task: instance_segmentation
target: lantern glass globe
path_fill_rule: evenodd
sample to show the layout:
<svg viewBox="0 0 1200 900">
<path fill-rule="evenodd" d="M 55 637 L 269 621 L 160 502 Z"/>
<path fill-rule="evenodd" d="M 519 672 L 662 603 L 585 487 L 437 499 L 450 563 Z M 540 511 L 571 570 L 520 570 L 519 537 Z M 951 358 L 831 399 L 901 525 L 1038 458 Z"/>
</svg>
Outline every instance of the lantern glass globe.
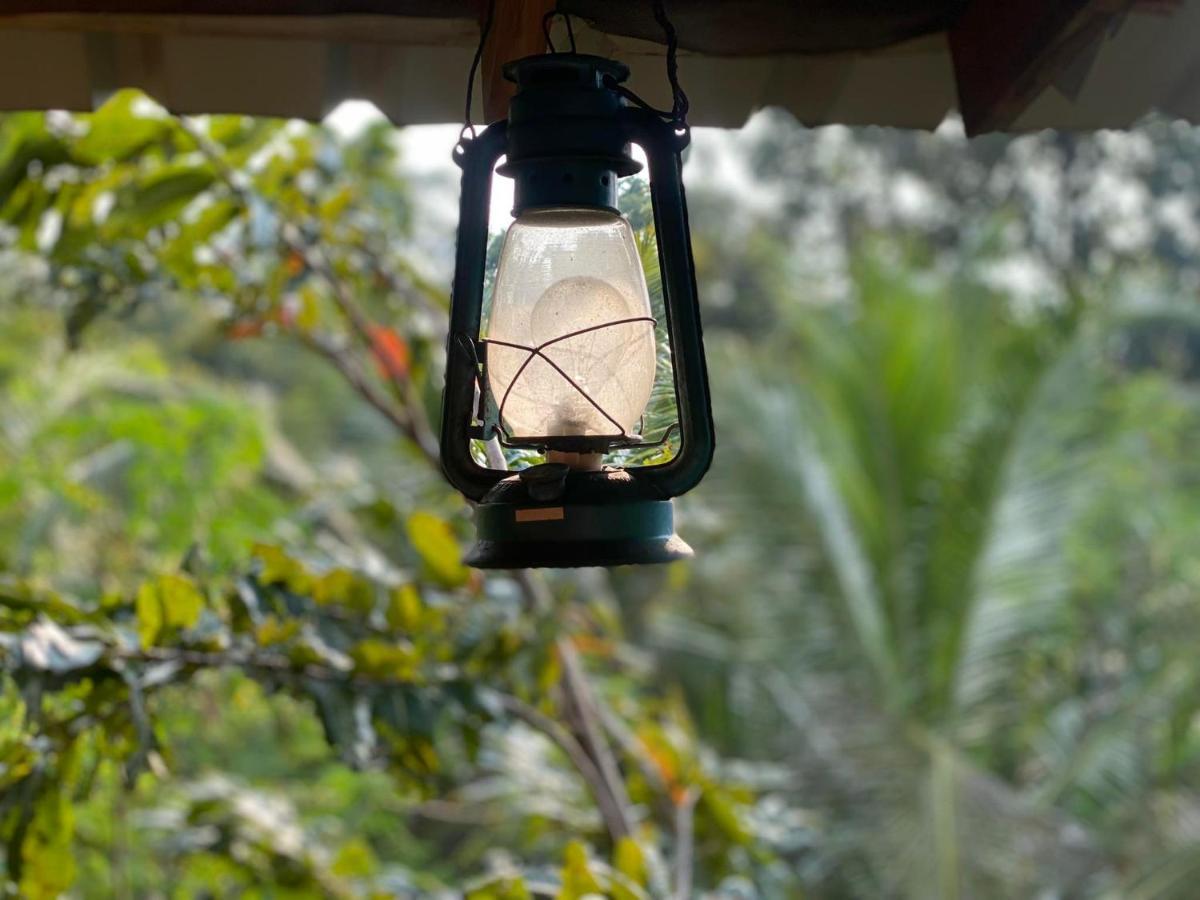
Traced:
<svg viewBox="0 0 1200 900">
<path fill-rule="evenodd" d="M 598 436 L 633 433 L 652 393 L 657 359 L 649 298 L 639 252 L 628 220 L 613 211 L 594 208 L 557 208 L 525 211 L 510 225 L 501 250 L 488 323 L 488 386 L 501 410 L 503 423 L 511 437 Z"/>
</svg>

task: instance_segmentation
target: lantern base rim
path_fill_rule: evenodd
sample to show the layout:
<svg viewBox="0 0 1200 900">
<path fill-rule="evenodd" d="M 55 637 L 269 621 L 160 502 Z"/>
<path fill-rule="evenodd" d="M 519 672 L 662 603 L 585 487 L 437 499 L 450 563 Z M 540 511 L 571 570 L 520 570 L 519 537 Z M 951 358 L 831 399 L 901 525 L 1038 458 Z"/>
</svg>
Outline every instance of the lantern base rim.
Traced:
<svg viewBox="0 0 1200 900">
<path fill-rule="evenodd" d="M 476 542 L 463 561 L 471 567 L 481 569 L 612 567 L 626 565 L 660 564 L 691 558 L 694 554 L 692 548 L 676 534 L 664 539 L 597 541 L 589 539 L 572 541 L 564 540 L 535 543 L 480 539 Z"/>
<path fill-rule="evenodd" d="M 500 481 L 475 509 L 477 540 L 464 561 L 475 568 L 517 568 L 605 566 L 664 563 L 693 556 L 691 548 L 675 533 L 673 505 L 626 470 L 612 469 L 590 472 L 570 469 L 563 464 L 551 463 L 534 467 Z"/>
</svg>

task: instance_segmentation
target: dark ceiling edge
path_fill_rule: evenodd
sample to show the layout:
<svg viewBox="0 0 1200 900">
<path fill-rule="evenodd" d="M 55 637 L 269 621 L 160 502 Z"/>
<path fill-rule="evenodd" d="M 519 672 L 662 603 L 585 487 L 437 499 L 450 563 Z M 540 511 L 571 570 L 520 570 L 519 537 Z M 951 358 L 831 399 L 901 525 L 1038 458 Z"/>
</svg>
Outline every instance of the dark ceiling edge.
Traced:
<svg viewBox="0 0 1200 900">
<path fill-rule="evenodd" d="M 960 17 L 968 4 L 963 0 L 941 0 L 940 4 L 913 0 L 813 0 L 799 5 L 783 0 L 744 0 L 734 5 L 725 0 L 667 0 L 667 11 L 676 25 L 682 50 L 718 57 L 757 57 L 779 55 L 816 55 L 876 51 L 945 30 Z M 477 23 L 482 0 L 216 0 L 0 0 L 0 28 L 5 16 L 120 16 L 271 17 L 276 18 L 373 16 L 456 19 Z M 666 41 L 648 0 L 562 0 L 562 8 L 604 33 L 662 44 Z M 739 28 L 729 27 L 735 17 Z"/>
<path fill-rule="evenodd" d="M 21 15 L 64 14 L 100 16 L 106 15 L 221 16 L 322 17 L 368 15 L 420 18 L 447 18 L 476 19 L 475 4 L 469 0 L 349 0 L 208 0 L 104 0 L 97 2 L 82 0 L 0 0 L 0 16 Z"/>
<path fill-rule="evenodd" d="M 788 55 L 826 55 L 883 50 L 915 39 L 946 32 L 966 11 L 970 0 L 943 0 L 942 4 L 872 0 L 829 0 L 797 4 L 767 0 L 746 0 L 735 7 L 757 47 L 742 46 L 747 37 L 729 42 L 729 30 L 721 28 L 720 12 L 732 4 L 718 0 L 691 0 L 667 5 L 667 10 L 676 27 L 680 49 L 717 57 L 754 57 Z M 650 3 L 643 0 L 561 0 L 561 7 L 602 33 L 665 44 L 664 32 L 654 18 Z M 711 9 L 711 20 L 695 21 Z M 813 22 L 827 22 L 817 27 Z"/>
</svg>

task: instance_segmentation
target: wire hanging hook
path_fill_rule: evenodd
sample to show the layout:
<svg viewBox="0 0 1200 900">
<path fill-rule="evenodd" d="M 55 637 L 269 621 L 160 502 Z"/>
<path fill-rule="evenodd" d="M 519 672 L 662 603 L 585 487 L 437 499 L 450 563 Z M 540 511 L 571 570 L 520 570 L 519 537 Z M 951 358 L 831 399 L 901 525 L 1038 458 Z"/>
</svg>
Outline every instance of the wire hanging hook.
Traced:
<svg viewBox="0 0 1200 900">
<path fill-rule="evenodd" d="M 689 110 L 689 101 L 679 81 L 677 57 L 678 44 L 677 33 L 665 10 L 663 0 L 654 0 L 653 8 L 655 19 L 663 29 L 667 42 L 666 65 L 668 79 L 672 92 L 672 106 L 670 110 L 665 110 L 654 107 L 633 91 L 620 83 L 612 75 L 605 75 L 603 80 L 606 87 L 616 92 L 632 103 L 673 124 L 679 134 L 685 135 L 688 131 L 687 114 Z"/>
<path fill-rule="evenodd" d="M 563 9 L 560 1 L 555 7 L 543 16 L 542 25 L 546 45 L 551 53 L 558 53 L 554 43 L 551 31 L 552 20 L 557 16 L 561 16 L 565 24 L 570 46 L 569 52 L 573 54 L 577 52 L 576 40 L 570 14 Z"/>
<path fill-rule="evenodd" d="M 666 13 L 664 0 L 654 0 L 653 8 L 655 19 L 662 28 L 667 39 L 667 47 L 666 64 L 668 80 L 672 90 L 672 101 L 671 120 L 681 128 L 687 128 L 686 118 L 689 108 L 689 101 L 679 82 L 677 57 L 678 41 L 676 29 Z"/>
<path fill-rule="evenodd" d="M 667 40 L 666 69 L 672 92 L 672 106 L 669 111 L 656 109 L 631 90 L 619 84 L 609 76 L 605 76 L 605 83 L 630 101 L 674 123 L 679 131 L 688 131 L 687 114 L 689 110 L 689 100 L 679 81 L 677 56 L 678 46 L 677 32 L 666 11 L 664 0 L 653 0 L 653 13 Z M 480 32 L 480 38 L 469 70 L 464 109 L 464 124 L 459 137 L 460 144 L 468 135 L 473 138 L 477 135 L 471 116 L 474 85 L 487 40 L 494 22 L 495 0 L 489 0 L 486 17 Z M 571 53 L 577 53 L 576 39 L 570 14 L 562 8 L 561 0 L 554 9 L 544 14 L 542 24 L 546 43 L 551 53 L 557 53 L 551 33 L 551 24 L 555 16 L 561 16 L 566 26 Z"/>
<path fill-rule="evenodd" d="M 489 0 L 486 17 L 480 32 L 480 38 L 468 74 L 464 113 L 464 124 L 459 136 L 460 145 L 469 133 L 472 139 L 476 137 L 476 132 L 472 120 L 472 108 L 474 84 L 481 61 L 486 42 L 493 24 L 495 9 L 495 0 Z"/>
</svg>

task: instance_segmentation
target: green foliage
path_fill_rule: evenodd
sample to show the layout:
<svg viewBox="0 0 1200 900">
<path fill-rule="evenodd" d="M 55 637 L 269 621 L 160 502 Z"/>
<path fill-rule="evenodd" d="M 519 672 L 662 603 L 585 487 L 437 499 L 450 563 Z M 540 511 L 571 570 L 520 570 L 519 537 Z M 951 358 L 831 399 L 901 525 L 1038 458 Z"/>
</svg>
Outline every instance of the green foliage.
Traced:
<svg viewBox="0 0 1200 900">
<path fill-rule="evenodd" d="M 79 355 L 61 355 L 61 344 L 41 331 L 22 341 L 24 366 L 13 365 L 0 400 L 0 412 L 11 425 L 0 448 L 0 526 L 7 536 L 0 557 L 15 574 L 52 576 L 56 583 L 94 595 L 123 572 L 136 576 L 160 567 L 167 557 L 177 561 L 195 544 L 201 545 L 214 565 L 224 566 L 243 553 L 246 542 L 283 510 L 273 497 L 252 485 L 252 475 L 263 463 L 267 441 L 255 407 L 226 389 L 184 373 L 171 375 L 161 354 L 143 342 Z M 31 311 L 6 316 L 5 322 L 44 330 L 57 320 Z M 115 562 L 105 567 L 102 556 Z"/>
<path fill-rule="evenodd" d="M 92 116 L 17 114 L 0 120 L 0 691 L 0 876 L 13 896 L 459 897 L 508 898 L 1187 896 L 1196 868 L 1196 617 L 1200 328 L 1189 311 L 1125 299 L 1185 290 L 1198 266 L 1173 208 L 1196 204 L 1196 133 L 1153 121 L 1129 135 L 963 143 L 949 126 L 932 135 L 802 130 L 773 119 L 747 132 L 753 177 L 736 199 L 712 183 L 690 189 L 721 447 L 705 488 L 680 503 L 681 525 L 702 552 L 694 564 L 615 572 L 477 574 L 460 563 L 469 512 L 438 477 L 433 441 L 448 298 L 412 249 L 413 193 L 386 125 L 346 138 L 300 123 L 223 116 L 179 120 L 136 92 L 120 92 Z M 619 199 L 635 226 L 657 315 L 662 302 L 646 184 L 631 180 Z M 673 421 L 669 355 L 660 333 L 660 376 L 644 427 L 655 438 Z M 1135 201 L 1145 221 L 1113 216 L 1092 179 Z M 1003 274 L 1016 262 L 1043 290 L 1036 298 Z"/>
<path fill-rule="evenodd" d="M 143 647 L 152 647 L 160 637 L 193 627 L 198 623 L 204 604 L 204 599 L 197 587 L 188 579 L 179 575 L 169 574 L 161 576 L 153 582 L 147 582 L 140 587 L 137 594 L 135 604 L 139 640 Z"/>
<path fill-rule="evenodd" d="M 458 544 L 448 523 L 427 512 L 418 511 L 410 515 L 406 524 L 409 537 L 427 569 L 438 582 L 447 587 L 458 587 L 467 581 L 468 571 L 460 560 L 461 554 Z"/>
<path fill-rule="evenodd" d="M 477 897 L 607 894 L 625 900 L 668 891 L 672 879 L 662 862 L 677 837 L 670 792 L 694 789 L 721 815 L 699 816 L 706 841 L 683 862 L 714 883 L 730 870 L 726 847 L 745 842 L 736 811 L 752 799 L 730 791 L 689 731 L 668 731 L 661 695 L 645 688 L 608 709 L 607 684 L 625 684 L 627 668 L 611 650 L 591 659 L 575 648 L 619 642 L 611 597 L 527 575 L 483 579 L 461 565 L 464 508 L 442 483 L 431 456 L 446 299 L 403 253 L 411 205 L 389 129 L 378 127 L 345 141 L 319 128 L 233 117 L 178 120 L 136 92 L 121 92 L 91 116 L 15 115 L 0 122 L 0 179 L 12 188 L 0 213 L 17 272 L 29 287 L 0 314 L 0 403 L 6 423 L 0 443 L 0 647 L 7 728 L 0 735 L 2 878 L 23 896 L 146 896 L 433 896 L 459 883 Z M 649 752 L 675 761 L 670 786 L 633 776 Z M 640 806 L 628 806 L 626 772 Z"/>
</svg>

